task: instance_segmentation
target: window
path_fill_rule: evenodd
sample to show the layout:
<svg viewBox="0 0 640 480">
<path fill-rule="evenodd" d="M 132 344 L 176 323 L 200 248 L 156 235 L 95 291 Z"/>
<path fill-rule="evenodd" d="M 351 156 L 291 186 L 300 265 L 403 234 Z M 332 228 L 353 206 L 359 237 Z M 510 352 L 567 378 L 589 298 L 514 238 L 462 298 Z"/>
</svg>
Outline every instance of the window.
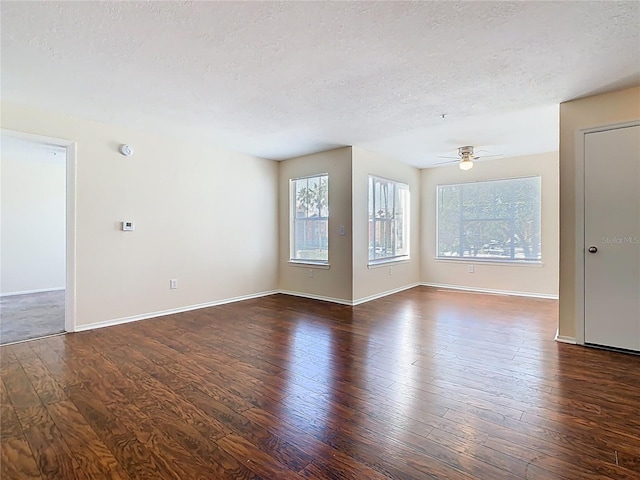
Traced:
<svg viewBox="0 0 640 480">
<path fill-rule="evenodd" d="M 541 177 L 532 177 L 437 186 L 438 225 L 437 256 L 441 258 L 468 258 L 507 261 L 541 261 L 540 225 L 541 211 Z"/>
<path fill-rule="evenodd" d="M 291 250 L 290 257 L 291 261 L 296 261 L 316 263 L 328 263 L 328 173 L 314 176 L 294 179 L 290 180 L 291 197 L 290 201 L 291 217 Z"/>
<path fill-rule="evenodd" d="M 374 263 L 397 260 L 409 256 L 409 229 L 410 217 L 409 212 L 410 198 L 409 185 L 369 175 L 368 199 L 369 207 L 369 264 Z"/>
</svg>

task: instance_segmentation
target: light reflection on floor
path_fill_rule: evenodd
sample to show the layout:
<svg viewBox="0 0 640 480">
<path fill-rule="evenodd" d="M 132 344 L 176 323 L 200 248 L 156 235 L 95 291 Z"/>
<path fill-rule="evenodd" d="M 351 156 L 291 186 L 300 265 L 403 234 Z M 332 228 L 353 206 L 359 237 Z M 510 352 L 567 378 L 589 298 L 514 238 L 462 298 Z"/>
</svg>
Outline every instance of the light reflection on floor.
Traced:
<svg viewBox="0 0 640 480">
<path fill-rule="evenodd" d="M 288 381 L 286 385 L 287 397 L 282 400 L 283 408 L 283 414 L 289 417 L 305 417 L 310 419 L 316 429 L 327 429 L 331 413 L 329 402 L 332 389 L 333 368 L 334 358 L 331 354 L 331 346 L 333 341 L 331 328 L 302 319 L 296 323 L 289 349 L 289 353 L 292 360 L 288 373 Z"/>
<path fill-rule="evenodd" d="M 479 392 L 487 389 L 486 378 L 489 370 L 494 371 L 497 365 L 502 371 L 493 375 L 496 381 L 496 386 L 492 392 L 493 400 L 508 406 L 514 398 L 513 394 L 506 394 L 501 391 L 501 383 L 506 382 L 512 385 L 519 386 L 529 400 L 541 401 L 541 393 L 545 391 L 543 365 L 540 356 L 533 356 L 530 352 L 539 351 L 538 345 L 525 344 L 526 332 L 534 322 L 531 317 L 537 312 L 526 311 L 513 315 L 509 323 L 504 323 L 492 330 L 485 325 L 501 302 L 508 301 L 505 296 L 492 296 L 493 303 L 484 303 L 484 296 L 478 296 L 478 304 L 459 305 L 454 303 L 444 304 L 440 303 L 437 311 L 433 312 L 437 321 L 431 322 L 435 327 L 433 335 L 442 346 L 428 362 L 434 374 L 433 384 L 446 389 L 452 389 L 451 375 L 457 375 L 455 383 L 463 382 L 468 388 L 477 388 Z M 477 324 L 482 324 L 482 331 L 490 331 L 492 346 L 488 347 L 486 338 L 475 338 L 468 333 L 478 331 Z M 459 378 L 461 370 L 467 374 L 463 379 Z M 485 380 L 476 381 L 479 376 Z M 523 382 L 523 376 L 528 378 Z"/>
<path fill-rule="evenodd" d="M 404 304 L 402 308 L 390 309 L 388 317 L 384 317 L 364 336 L 358 332 L 358 322 L 367 320 L 367 310 L 354 308 L 352 317 L 341 326 L 324 322 L 322 318 L 299 315 L 292 324 L 291 342 L 285 346 L 291 360 L 284 385 L 286 396 L 281 402 L 283 416 L 324 438 L 348 424 L 353 426 L 367 420 L 367 414 L 382 419 L 387 416 L 402 424 L 420 412 L 428 418 L 446 418 L 452 404 L 470 416 L 468 427 L 474 430 L 474 421 L 494 420 L 500 422 L 505 419 L 518 420 L 522 412 L 517 407 L 523 398 L 536 402 L 541 401 L 548 387 L 544 383 L 544 375 L 540 375 L 541 361 L 531 353 L 536 350 L 536 345 L 525 345 L 524 333 L 530 326 L 532 312 L 514 312 L 512 321 L 492 328 L 495 304 L 467 302 L 464 306 L 454 300 L 433 304 L 417 301 Z M 430 430 L 419 422 L 410 422 L 411 431 L 425 437 Z M 494 345 L 486 338 L 475 338 L 469 332 L 488 330 Z M 505 383 L 515 385 L 515 391 L 503 393 Z M 487 386 L 487 378 L 495 377 L 495 384 Z M 376 405 L 367 404 L 371 398 L 376 398 Z M 500 412 L 496 412 L 495 405 L 500 405 Z M 406 434 L 397 432 L 402 439 Z"/>
</svg>

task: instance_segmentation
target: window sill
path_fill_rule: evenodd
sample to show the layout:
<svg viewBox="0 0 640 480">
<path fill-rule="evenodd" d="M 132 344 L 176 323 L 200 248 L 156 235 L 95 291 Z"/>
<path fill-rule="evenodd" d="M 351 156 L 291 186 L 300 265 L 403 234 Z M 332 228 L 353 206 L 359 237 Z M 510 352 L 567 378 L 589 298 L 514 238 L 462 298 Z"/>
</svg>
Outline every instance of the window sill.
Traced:
<svg viewBox="0 0 640 480">
<path fill-rule="evenodd" d="M 316 262 L 304 260 L 289 260 L 288 263 L 291 266 L 305 267 L 307 268 L 311 267 L 319 269 L 330 269 L 330 266 L 328 262 Z"/>
<path fill-rule="evenodd" d="M 372 269 L 380 268 L 391 265 L 408 263 L 412 260 L 408 257 L 401 257 L 399 258 L 394 258 L 375 261 L 368 263 L 367 268 Z"/>
<path fill-rule="evenodd" d="M 543 261 L 509 260 L 491 259 L 468 257 L 457 257 L 453 258 L 439 257 L 434 257 L 435 262 L 448 263 L 482 264 L 487 264 L 499 266 L 513 266 L 520 267 L 524 266 L 531 267 L 543 267 L 544 265 Z"/>
</svg>

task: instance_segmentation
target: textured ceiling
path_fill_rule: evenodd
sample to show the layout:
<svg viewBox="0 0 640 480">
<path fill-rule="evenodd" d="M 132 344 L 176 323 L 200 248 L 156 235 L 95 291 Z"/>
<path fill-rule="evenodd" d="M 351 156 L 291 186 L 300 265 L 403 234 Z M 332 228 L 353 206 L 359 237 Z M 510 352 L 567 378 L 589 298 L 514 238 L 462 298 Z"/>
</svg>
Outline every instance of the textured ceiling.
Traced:
<svg viewBox="0 0 640 480">
<path fill-rule="evenodd" d="M 263 157 L 281 159 L 344 145 L 359 145 L 423 168 L 439 161 L 436 155 L 450 153 L 464 143 L 511 156 L 558 149 L 558 103 L 581 96 L 640 84 L 640 1 L 488 2 L 19 2 L 1 1 L 2 97 L 6 100 L 52 109 L 96 120 L 211 141 L 224 147 Z"/>
</svg>

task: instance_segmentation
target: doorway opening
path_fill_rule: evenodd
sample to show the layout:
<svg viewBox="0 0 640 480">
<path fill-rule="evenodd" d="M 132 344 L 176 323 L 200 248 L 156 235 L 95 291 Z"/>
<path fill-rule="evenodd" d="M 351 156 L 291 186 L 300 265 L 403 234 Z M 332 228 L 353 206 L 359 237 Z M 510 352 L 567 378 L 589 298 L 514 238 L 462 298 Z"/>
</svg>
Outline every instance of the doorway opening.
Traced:
<svg viewBox="0 0 640 480">
<path fill-rule="evenodd" d="M 74 286 L 74 183 L 75 145 L 67 141 L 42 137 L 3 130 L 1 140 L 0 172 L 1 194 L 0 237 L 0 344 L 8 344 L 73 331 L 75 295 Z"/>
</svg>

